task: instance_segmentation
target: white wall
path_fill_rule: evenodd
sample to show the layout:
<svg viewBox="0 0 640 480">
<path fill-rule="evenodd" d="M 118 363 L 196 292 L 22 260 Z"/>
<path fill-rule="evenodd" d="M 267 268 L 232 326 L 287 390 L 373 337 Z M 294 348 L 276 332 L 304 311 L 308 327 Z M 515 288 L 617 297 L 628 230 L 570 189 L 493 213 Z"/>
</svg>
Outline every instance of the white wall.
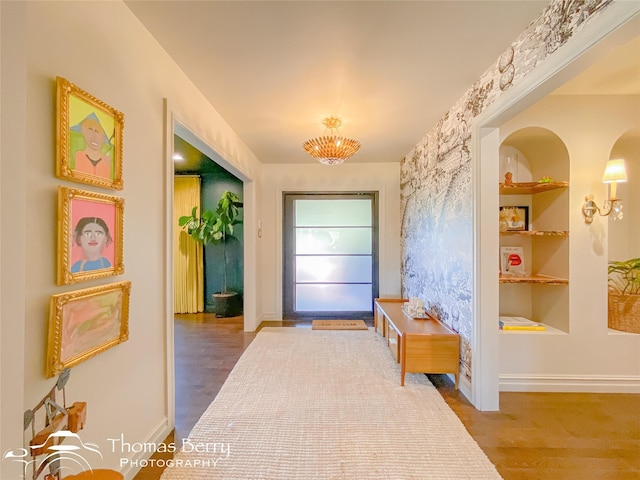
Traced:
<svg viewBox="0 0 640 480">
<path fill-rule="evenodd" d="M 22 27 L 26 13 L 26 5 L 19 2 L 0 2 L 0 206 L 0 218 L 2 225 L 0 232 L 0 393 L 0 454 L 21 446 L 22 432 L 22 418 L 24 399 L 24 372 L 25 300 L 24 296 L 25 284 L 26 230 L 25 181 L 27 166 L 25 147 L 27 141 L 26 130 L 26 32 Z M 22 470 L 18 463 L 2 461 L 0 465 L 0 478 L 20 478 Z"/>
<path fill-rule="evenodd" d="M 624 201 L 623 212 L 625 221 L 609 221 L 609 234 L 608 238 L 609 260 L 624 260 L 640 257 L 640 205 L 640 124 L 635 129 L 625 132 L 616 142 L 612 149 L 610 158 L 620 158 L 625 159 L 628 181 L 617 185 L 617 196 Z M 636 101 L 636 108 L 640 111 L 640 96 Z"/>
<path fill-rule="evenodd" d="M 500 135 L 503 140 L 511 133 L 525 127 L 536 126 L 547 128 L 559 136 L 567 148 L 570 164 L 570 237 L 569 279 L 570 297 L 570 332 L 566 335 L 500 335 L 500 373 L 510 384 L 502 389 L 623 391 L 636 389 L 640 375 L 640 335 L 616 333 L 607 329 L 607 275 L 609 219 L 596 216 L 591 225 L 586 225 L 581 210 L 585 195 L 593 193 L 599 206 L 607 196 L 607 186 L 600 181 L 613 145 L 622 134 L 640 125 L 639 96 L 549 96 L 501 126 Z M 636 189 L 640 179 L 631 177 L 625 187 Z M 636 223 L 640 219 L 627 217 L 622 221 Z"/>
<path fill-rule="evenodd" d="M 259 166 L 255 157 L 121 2 L 2 2 L 2 197 L 2 263 L 2 331 L 2 451 L 22 446 L 22 410 L 32 407 L 55 382 L 44 377 L 49 295 L 124 280 L 132 281 L 129 340 L 73 368 L 67 391 L 67 401 L 88 401 L 88 420 L 81 437 L 99 445 L 105 459 L 94 467 L 122 469 L 129 479 L 134 472 L 118 466 L 119 458 L 132 456 L 112 451 L 107 439 L 124 437 L 129 443 L 162 440 L 172 424 L 167 386 L 171 338 L 165 324 L 172 307 L 164 292 L 167 287 L 166 257 L 167 219 L 165 208 L 169 161 L 163 146 L 166 139 L 163 99 L 168 98 L 174 115 L 251 180 Z M 110 191 L 54 178 L 55 139 L 55 77 L 60 75 L 124 113 L 124 191 Z M 58 185 L 113 194 L 125 198 L 124 229 L 124 275 L 70 286 L 55 286 L 56 232 L 56 193 Z"/>
<path fill-rule="evenodd" d="M 259 203 L 258 218 L 262 223 L 263 234 L 258 246 L 260 263 L 259 267 L 262 292 L 262 320 L 282 320 L 282 192 L 299 191 L 339 192 L 370 191 L 379 191 L 379 196 L 380 266 L 379 264 L 380 286 L 379 293 L 381 297 L 400 296 L 400 192 L 399 163 L 369 164 L 349 164 L 348 160 L 344 164 L 336 166 L 315 165 L 266 164 L 262 166 L 260 199 Z"/>
</svg>

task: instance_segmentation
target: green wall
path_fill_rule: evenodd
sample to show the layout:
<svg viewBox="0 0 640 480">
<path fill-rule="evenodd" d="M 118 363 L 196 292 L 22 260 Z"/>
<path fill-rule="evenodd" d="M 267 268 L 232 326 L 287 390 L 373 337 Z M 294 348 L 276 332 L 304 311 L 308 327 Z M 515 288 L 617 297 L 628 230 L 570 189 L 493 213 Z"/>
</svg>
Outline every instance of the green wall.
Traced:
<svg viewBox="0 0 640 480">
<path fill-rule="evenodd" d="M 238 195 L 242 202 L 243 186 L 242 181 L 224 170 L 216 173 L 201 173 L 201 198 L 202 208 L 215 211 L 219 199 L 223 192 L 228 190 Z M 205 311 L 212 311 L 212 294 L 223 291 L 224 259 L 224 251 L 222 243 L 215 245 L 205 245 L 204 250 L 205 282 Z M 243 246 L 243 224 L 234 226 L 234 237 L 227 237 L 226 247 L 227 267 L 227 290 L 243 294 L 243 275 L 244 269 Z M 240 219 L 243 219 L 243 209 L 240 209 Z"/>
</svg>

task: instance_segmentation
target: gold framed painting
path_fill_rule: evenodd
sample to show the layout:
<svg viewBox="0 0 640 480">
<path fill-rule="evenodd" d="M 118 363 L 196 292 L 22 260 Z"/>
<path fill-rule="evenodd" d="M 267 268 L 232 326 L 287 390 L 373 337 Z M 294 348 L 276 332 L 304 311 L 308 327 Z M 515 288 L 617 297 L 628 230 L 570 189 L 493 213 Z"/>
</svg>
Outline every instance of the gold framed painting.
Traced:
<svg viewBox="0 0 640 480">
<path fill-rule="evenodd" d="M 120 190 L 123 188 L 122 165 L 124 114 L 120 112 L 63 78 L 57 77 L 56 82 L 57 100 L 56 123 L 57 142 L 56 157 L 56 176 L 82 183 Z"/>
<path fill-rule="evenodd" d="M 50 296 L 50 306 L 46 374 L 48 378 L 55 376 L 64 369 L 78 364 L 128 339 L 128 325 L 131 282 L 127 281 Z"/>
<path fill-rule="evenodd" d="M 57 283 L 60 285 L 117 275 L 124 273 L 123 252 L 124 199 L 114 196 L 59 186 L 58 191 L 58 238 Z"/>
</svg>

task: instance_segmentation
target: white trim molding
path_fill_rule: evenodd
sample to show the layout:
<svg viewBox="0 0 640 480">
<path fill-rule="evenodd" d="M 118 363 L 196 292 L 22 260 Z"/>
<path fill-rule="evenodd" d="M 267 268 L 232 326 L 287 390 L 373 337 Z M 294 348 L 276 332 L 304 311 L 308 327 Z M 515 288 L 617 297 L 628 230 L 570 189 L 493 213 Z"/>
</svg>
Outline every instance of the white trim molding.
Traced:
<svg viewBox="0 0 640 480">
<path fill-rule="evenodd" d="M 136 443 L 136 449 L 140 450 L 130 452 L 126 451 L 122 452 L 120 462 L 121 472 L 126 480 L 133 480 L 139 471 L 146 466 L 154 464 L 149 460 L 155 452 L 157 447 L 164 442 L 173 429 L 173 423 L 170 418 L 163 418 L 147 437 L 144 443 Z M 113 449 L 121 449 L 122 445 L 118 443 L 114 443 Z M 182 445 L 173 443 L 175 447 L 180 449 Z M 168 443 L 167 447 L 172 447 Z"/>
<path fill-rule="evenodd" d="M 640 393 L 640 376 L 622 375 L 595 375 L 521 374 L 500 374 L 500 391 L 507 392 L 579 392 L 602 393 Z"/>
<path fill-rule="evenodd" d="M 460 374 L 459 377 L 459 387 L 458 385 L 459 390 L 469 401 L 473 403 L 472 398 L 473 393 L 472 390 L 472 384 L 470 380 L 464 375 Z M 451 380 L 454 381 L 454 375 L 448 375 Z"/>
</svg>

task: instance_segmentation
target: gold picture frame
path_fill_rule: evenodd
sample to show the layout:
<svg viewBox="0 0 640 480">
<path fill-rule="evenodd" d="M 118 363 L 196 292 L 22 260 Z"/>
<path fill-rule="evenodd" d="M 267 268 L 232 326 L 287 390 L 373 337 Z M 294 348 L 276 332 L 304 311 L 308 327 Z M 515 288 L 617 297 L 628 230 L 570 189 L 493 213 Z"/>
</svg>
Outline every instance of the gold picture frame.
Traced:
<svg viewBox="0 0 640 480">
<path fill-rule="evenodd" d="M 57 76 L 56 81 L 57 100 L 56 123 L 57 142 L 56 155 L 56 177 L 117 190 L 123 189 L 122 165 L 124 114 L 115 109 L 63 78 Z"/>
<path fill-rule="evenodd" d="M 115 196 L 58 186 L 58 240 L 57 281 L 58 285 L 72 284 L 82 281 L 124 274 L 123 251 L 124 199 Z"/>
<path fill-rule="evenodd" d="M 117 283 L 59 294 L 51 296 L 50 305 L 46 374 L 47 378 L 53 377 L 66 368 L 74 366 L 116 345 L 128 340 L 128 325 L 131 282 L 126 281 Z"/>
</svg>

